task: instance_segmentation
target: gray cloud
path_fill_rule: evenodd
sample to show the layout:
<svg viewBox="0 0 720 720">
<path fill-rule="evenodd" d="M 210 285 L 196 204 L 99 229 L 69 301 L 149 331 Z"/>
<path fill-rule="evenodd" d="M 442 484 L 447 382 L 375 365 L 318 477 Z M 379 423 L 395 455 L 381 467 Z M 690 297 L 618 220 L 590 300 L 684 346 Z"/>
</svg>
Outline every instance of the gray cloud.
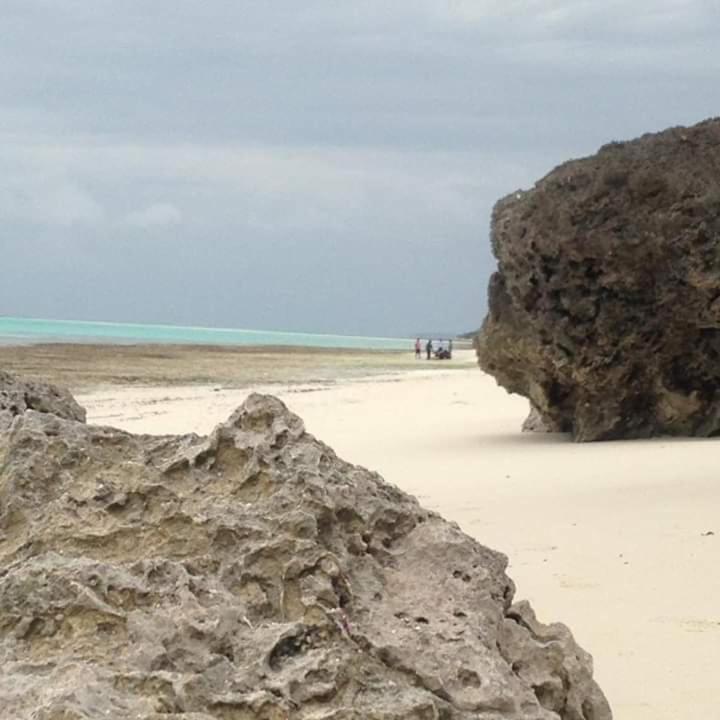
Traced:
<svg viewBox="0 0 720 720">
<path fill-rule="evenodd" d="M 720 25 L 720 10 L 714 1 L 639 0 L 635 3 L 545 0 L 369 0 L 365 2 L 196 0 L 124 0 L 8 0 L 3 8 L 0 91 L 0 210 L 4 279 L 0 292 L 1 313 L 361 333 L 411 334 L 426 328 L 462 329 L 477 326 L 484 310 L 484 286 L 492 267 L 487 236 L 490 210 L 496 198 L 530 183 L 563 159 L 594 152 L 601 143 L 717 114 L 716 80 L 720 64 L 715 45 Z"/>
<path fill-rule="evenodd" d="M 131 212 L 126 216 L 126 221 L 129 225 L 141 228 L 150 229 L 179 225 L 183 221 L 183 216 L 181 212 L 175 205 L 168 203 L 155 203 L 141 210 Z"/>
</svg>

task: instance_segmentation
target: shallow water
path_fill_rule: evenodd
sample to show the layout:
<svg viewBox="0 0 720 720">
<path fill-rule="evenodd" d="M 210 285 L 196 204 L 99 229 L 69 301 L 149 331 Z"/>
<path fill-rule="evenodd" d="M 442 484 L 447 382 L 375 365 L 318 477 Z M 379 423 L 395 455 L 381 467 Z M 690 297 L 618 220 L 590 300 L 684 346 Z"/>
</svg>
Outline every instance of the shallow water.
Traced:
<svg viewBox="0 0 720 720">
<path fill-rule="evenodd" d="M 414 339 L 369 337 L 283 332 L 255 330 L 115 323 L 17 318 L 0 316 L 0 344 L 11 345 L 17 344 L 58 342 L 65 343 L 96 343 L 107 344 L 130 343 L 155 344 L 159 343 L 255 346 L 280 346 L 401 350 L 414 347 Z"/>
</svg>

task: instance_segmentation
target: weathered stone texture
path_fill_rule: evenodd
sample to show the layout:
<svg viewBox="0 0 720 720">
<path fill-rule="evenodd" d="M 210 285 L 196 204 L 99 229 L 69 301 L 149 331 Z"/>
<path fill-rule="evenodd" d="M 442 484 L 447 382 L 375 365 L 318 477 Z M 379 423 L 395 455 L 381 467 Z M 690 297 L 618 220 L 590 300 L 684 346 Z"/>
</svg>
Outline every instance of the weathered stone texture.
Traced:
<svg viewBox="0 0 720 720">
<path fill-rule="evenodd" d="M 609 707 L 592 679 L 592 662 L 563 625 L 541 626 L 526 603 L 513 604 L 514 587 L 505 573 L 506 557 L 483 547 L 372 472 L 340 461 L 333 451 L 305 432 L 302 422 L 274 398 L 255 395 L 207 438 L 135 436 L 28 410 L 15 419 L 0 448 L 0 717 L 4 720 L 170 720 L 402 720 L 609 720 Z"/>
<path fill-rule="evenodd" d="M 19 415 L 30 409 L 39 412 L 53 414 L 66 419 L 84 422 L 86 418 L 85 411 L 75 400 L 67 390 L 48 383 L 33 381 L 22 379 L 0 370 L 0 431 L 7 429 L 15 416 Z"/>
<path fill-rule="evenodd" d="M 499 265 L 489 288 L 489 313 L 476 343 L 480 364 L 509 391 L 527 396 L 540 415 L 544 429 L 572 433 L 577 441 L 646 437 L 658 434 L 708 436 L 720 433 L 720 120 L 715 119 L 690 128 L 677 128 L 629 142 L 609 144 L 595 156 L 561 165 L 527 192 L 518 192 L 498 202 L 492 220 L 492 246 Z"/>
</svg>

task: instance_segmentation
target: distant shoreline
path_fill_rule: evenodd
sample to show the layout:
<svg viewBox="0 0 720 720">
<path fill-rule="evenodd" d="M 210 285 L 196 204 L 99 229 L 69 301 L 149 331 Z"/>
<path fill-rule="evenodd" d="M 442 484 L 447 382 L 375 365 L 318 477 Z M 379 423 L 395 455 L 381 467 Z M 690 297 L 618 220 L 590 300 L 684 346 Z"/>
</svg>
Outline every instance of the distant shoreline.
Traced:
<svg viewBox="0 0 720 720">
<path fill-rule="evenodd" d="M 245 345 L 214 343 L 192 343 L 117 341 L 119 342 L 95 342 L 79 341 L 75 342 L 38 340 L 39 341 L 7 341 L 0 336 L 0 353 L 6 349 L 27 349 L 31 348 L 43 351 L 55 350 L 60 351 L 80 350 L 93 351 L 103 349 L 129 349 L 143 352 L 156 351 L 160 352 L 164 351 L 171 352 L 178 351 L 231 352 L 239 354 L 254 354 L 277 353 L 357 355 L 370 353 L 375 354 L 406 354 L 414 350 L 409 343 L 406 349 L 382 348 L 365 348 L 330 346 L 277 345 L 273 344 L 257 345 L 249 344 Z"/>
<path fill-rule="evenodd" d="M 341 348 L 365 350 L 403 350 L 414 347 L 415 337 L 388 337 L 230 328 L 185 326 L 94 321 L 62 320 L 0 316 L 0 346 L 17 346 L 33 344 L 130 345 L 156 344 L 241 347 L 254 346 Z"/>
</svg>

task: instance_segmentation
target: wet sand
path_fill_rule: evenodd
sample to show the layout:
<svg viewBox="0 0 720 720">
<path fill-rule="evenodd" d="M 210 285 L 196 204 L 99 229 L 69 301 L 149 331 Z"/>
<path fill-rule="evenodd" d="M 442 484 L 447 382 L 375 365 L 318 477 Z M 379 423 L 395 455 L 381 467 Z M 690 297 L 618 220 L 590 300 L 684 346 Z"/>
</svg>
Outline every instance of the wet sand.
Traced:
<svg viewBox="0 0 720 720">
<path fill-rule="evenodd" d="M 345 379 L 397 372 L 456 369 L 473 365 L 473 355 L 471 350 L 458 350 L 453 361 L 415 360 L 413 352 L 264 346 L 260 347 L 184 345 L 159 344 L 153 345 L 35 344 L 20 346 L 0 346 L 0 368 L 9 372 L 62 384 L 75 392 L 107 386 L 172 386 L 205 384 L 233 388 L 270 384 L 274 386 L 302 383 L 334 384 Z"/>
</svg>

